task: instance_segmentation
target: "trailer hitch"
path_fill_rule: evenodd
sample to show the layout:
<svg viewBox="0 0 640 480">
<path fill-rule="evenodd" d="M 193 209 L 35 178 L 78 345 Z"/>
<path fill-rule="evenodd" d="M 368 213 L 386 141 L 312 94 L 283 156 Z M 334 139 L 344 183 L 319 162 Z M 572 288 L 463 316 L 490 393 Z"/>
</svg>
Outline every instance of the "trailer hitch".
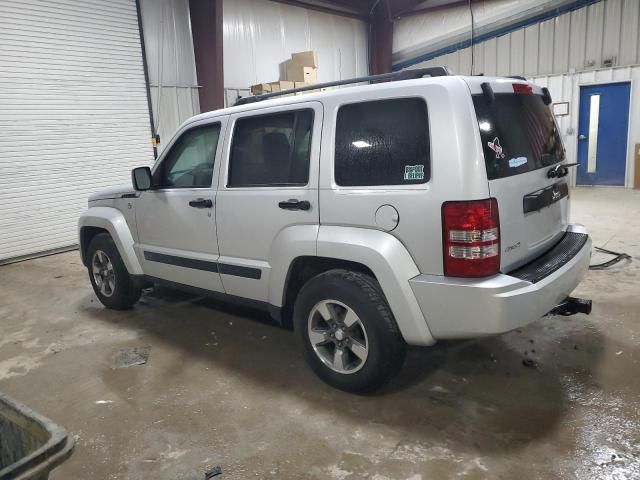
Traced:
<svg viewBox="0 0 640 480">
<path fill-rule="evenodd" d="M 592 302 L 591 300 L 572 297 L 568 297 L 551 310 L 547 315 L 555 315 L 570 316 L 579 313 L 590 314 L 592 309 Z"/>
</svg>

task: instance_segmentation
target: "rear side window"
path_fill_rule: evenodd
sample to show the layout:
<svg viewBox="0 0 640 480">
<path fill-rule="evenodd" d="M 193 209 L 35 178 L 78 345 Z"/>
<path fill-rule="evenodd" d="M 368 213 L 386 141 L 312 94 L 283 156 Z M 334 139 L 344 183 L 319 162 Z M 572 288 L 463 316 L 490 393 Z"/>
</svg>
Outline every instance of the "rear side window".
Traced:
<svg viewBox="0 0 640 480">
<path fill-rule="evenodd" d="M 335 182 L 341 186 L 363 186 L 406 185 L 426 183 L 430 177 L 430 152 L 427 108 L 423 99 L 411 98 L 402 98 L 358 103 L 342 106 L 338 111 L 336 127 L 335 166 Z"/>
<path fill-rule="evenodd" d="M 484 152 L 486 167 L 489 180 L 497 179 L 528 172 L 560 162 L 565 159 L 565 152 L 550 109 L 544 103 L 542 96 L 529 94 L 495 94 L 495 102 L 491 102 L 483 95 L 474 95 L 473 99 L 477 116 Z"/>
<path fill-rule="evenodd" d="M 275 186 L 299 186 L 308 184 L 311 140 L 313 124 L 313 110 L 306 109 L 275 114 L 241 118 L 236 121 L 231 150 L 228 187 Z"/>
</svg>

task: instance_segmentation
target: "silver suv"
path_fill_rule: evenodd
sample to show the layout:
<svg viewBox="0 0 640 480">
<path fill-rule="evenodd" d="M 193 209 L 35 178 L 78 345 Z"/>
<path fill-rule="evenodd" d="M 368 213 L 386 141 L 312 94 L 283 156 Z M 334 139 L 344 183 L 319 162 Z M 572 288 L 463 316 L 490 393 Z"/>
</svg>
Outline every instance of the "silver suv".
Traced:
<svg viewBox="0 0 640 480">
<path fill-rule="evenodd" d="M 241 100 L 240 105 L 195 116 L 181 126 L 152 169 L 143 166 L 132 171 L 133 188 L 115 189 L 91 196 L 87 212 L 79 220 L 81 254 L 97 297 L 107 308 L 132 308 L 146 284 L 164 283 L 266 308 L 277 321 L 294 327 L 309 366 L 326 382 L 346 391 L 361 392 L 375 390 L 401 368 L 407 345 L 429 346 L 440 340 L 504 333 L 535 321 L 561 303 L 564 313 L 588 312 L 590 304 L 568 297 L 588 270 L 592 242 L 582 225 L 568 224 L 569 194 L 564 149 L 550 107 L 550 92 L 522 79 L 452 76 L 444 69 L 424 69 L 353 80 L 387 80 L 382 82 L 301 95 L 270 94 Z"/>
</svg>

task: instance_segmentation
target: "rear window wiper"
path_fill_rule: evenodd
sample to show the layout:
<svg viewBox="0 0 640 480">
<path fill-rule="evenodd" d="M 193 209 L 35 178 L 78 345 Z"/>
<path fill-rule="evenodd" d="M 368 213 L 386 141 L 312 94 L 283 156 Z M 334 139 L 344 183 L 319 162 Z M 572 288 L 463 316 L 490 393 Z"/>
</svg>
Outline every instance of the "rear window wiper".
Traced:
<svg viewBox="0 0 640 480">
<path fill-rule="evenodd" d="M 579 163 L 572 163 L 568 164 L 559 164 L 553 167 L 547 171 L 547 178 L 560 178 L 566 176 L 568 173 L 568 167 L 577 166 Z"/>
</svg>

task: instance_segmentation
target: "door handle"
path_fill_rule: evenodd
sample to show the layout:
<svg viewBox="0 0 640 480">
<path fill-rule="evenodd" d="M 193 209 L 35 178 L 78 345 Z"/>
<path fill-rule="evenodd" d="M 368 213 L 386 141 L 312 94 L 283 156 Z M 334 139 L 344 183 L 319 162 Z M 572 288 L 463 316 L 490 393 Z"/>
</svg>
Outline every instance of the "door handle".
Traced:
<svg viewBox="0 0 640 480">
<path fill-rule="evenodd" d="M 581 140 L 585 140 L 587 139 L 586 135 L 582 134 L 580 135 L 579 135 L 578 139 Z"/>
<path fill-rule="evenodd" d="M 296 199 L 290 199 L 288 200 L 279 202 L 278 206 L 282 209 L 289 210 L 310 210 L 311 205 L 309 201 L 305 200 L 300 201 Z"/>
<path fill-rule="evenodd" d="M 200 198 L 195 200 L 189 201 L 189 206 L 196 208 L 211 208 L 213 207 L 213 203 L 211 199 L 208 199 Z"/>
</svg>

